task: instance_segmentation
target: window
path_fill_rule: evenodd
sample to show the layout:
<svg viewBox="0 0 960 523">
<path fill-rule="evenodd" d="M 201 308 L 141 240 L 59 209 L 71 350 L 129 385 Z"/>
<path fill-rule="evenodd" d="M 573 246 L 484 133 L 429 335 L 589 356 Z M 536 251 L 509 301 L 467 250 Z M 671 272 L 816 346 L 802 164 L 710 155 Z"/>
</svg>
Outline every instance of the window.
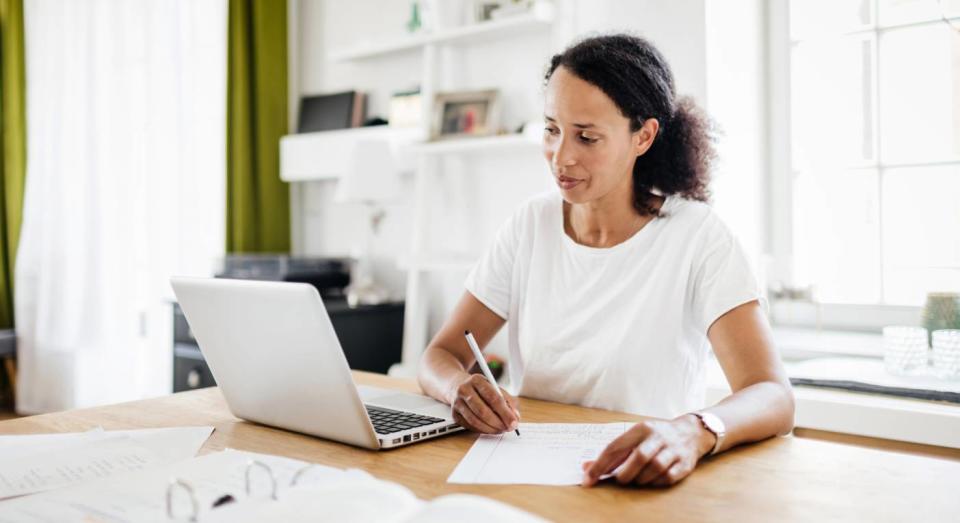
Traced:
<svg viewBox="0 0 960 523">
<path fill-rule="evenodd" d="M 224 248 L 227 3 L 223 0 L 108 0 L 96 2 L 29 0 L 24 2 L 28 168 L 16 276 L 19 349 L 30 356 L 19 369 L 22 386 L 17 395 L 18 410 L 33 413 L 123 401 L 169 393 L 172 382 L 171 275 L 211 275 Z"/>
<path fill-rule="evenodd" d="M 774 251 L 778 267 L 791 267 L 779 275 L 794 287 L 813 286 L 820 303 L 921 306 L 928 291 L 960 291 L 960 0 L 787 0 L 787 4 L 771 9 L 771 43 L 782 51 L 771 50 L 771 74 L 787 78 L 778 90 L 772 77 L 771 90 L 774 130 L 785 130 L 784 147 L 772 149 L 775 177 L 771 187 L 785 189 L 779 202 L 790 207 L 786 212 L 774 212 L 774 233 L 789 239 L 786 247 Z M 776 120 L 777 103 L 785 104 L 782 121 Z M 789 66 L 776 63 L 782 57 Z"/>
</svg>

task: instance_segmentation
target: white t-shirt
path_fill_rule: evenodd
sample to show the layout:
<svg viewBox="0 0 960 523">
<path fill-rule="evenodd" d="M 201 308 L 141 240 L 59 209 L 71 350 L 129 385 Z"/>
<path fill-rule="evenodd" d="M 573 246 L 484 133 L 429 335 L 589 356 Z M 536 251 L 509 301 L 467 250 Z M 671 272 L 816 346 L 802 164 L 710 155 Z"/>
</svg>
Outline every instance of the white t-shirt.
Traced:
<svg viewBox="0 0 960 523">
<path fill-rule="evenodd" d="M 668 418 L 705 407 L 705 364 L 711 348 L 705 333 L 717 318 L 738 305 L 762 298 L 759 286 L 740 243 L 707 204 L 669 195 L 662 206 L 663 217 L 653 219 L 626 241 L 609 248 L 593 248 L 576 243 L 564 232 L 563 199 L 556 190 L 530 199 L 499 229 L 495 240 L 468 275 L 465 288 L 492 311 L 507 320 L 511 388 L 521 396 Z"/>
</svg>

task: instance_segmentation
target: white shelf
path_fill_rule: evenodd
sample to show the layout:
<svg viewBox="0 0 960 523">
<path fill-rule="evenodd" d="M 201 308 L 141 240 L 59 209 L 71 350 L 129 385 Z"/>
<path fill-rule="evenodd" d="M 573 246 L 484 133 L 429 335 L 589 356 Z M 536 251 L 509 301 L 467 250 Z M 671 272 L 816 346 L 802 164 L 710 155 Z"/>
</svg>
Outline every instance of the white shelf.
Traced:
<svg viewBox="0 0 960 523">
<path fill-rule="evenodd" d="M 360 141 L 366 139 L 385 140 L 390 144 L 397 159 L 399 172 L 412 171 L 414 162 L 408 146 L 424 140 L 426 134 L 424 130 L 419 128 L 393 128 L 386 125 L 290 135 L 281 138 L 280 147 L 281 179 L 288 182 L 323 180 L 339 178 L 348 168 L 355 145 Z"/>
<path fill-rule="evenodd" d="M 424 143 L 425 131 L 419 128 L 397 129 L 386 126 L 372 127 L 290 135 L 281 138 L 281 179 L 288 182 L 296 182 L 338 179 L 348 169 L 352 153 L 356 144 L 364 139 L 380 139 L 390 143 L 397 161 L 398 171 L 402 173 L 414 171 L 416 154 L 432 155 L 500 151 L 528 151 L 532 153 L 539 151 L 540 142 L 519 134 L 487 137 L 461 138 Z"/>
<path fill-rule="evenodd" d="M 373 58 L 419 49 L 428 44 L 466 44 L 506 37 L 518 34 L 528 34 L 532 31 L 550 29 L 553 18 L 553 11 L 545 10 L 498 20 L 489 21 L 458 27 L 438 30 L 434 33 L 413 36 L 382 44 L 361 46 L 351 49 L 331 52 L 328 57 L 333 62 L 343 62 Z"/>
<path fill-rule="evenodd" d="M 412 144 L 410 148 L 413 153 L 431 155 L 454 153 L 487 152 L 498 149 L 515 149 L 535 151 L 539 150 L 542 142 L 521 134 L 510 134 L 485 137 L 477 137 L 459 138 Z"/>
</svg>

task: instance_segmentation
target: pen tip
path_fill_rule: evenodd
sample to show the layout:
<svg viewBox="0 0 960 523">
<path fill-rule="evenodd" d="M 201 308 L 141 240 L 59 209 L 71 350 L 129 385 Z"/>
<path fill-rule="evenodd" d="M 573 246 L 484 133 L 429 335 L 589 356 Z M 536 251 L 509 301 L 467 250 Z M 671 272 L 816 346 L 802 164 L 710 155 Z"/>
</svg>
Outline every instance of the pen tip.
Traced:
<svg viewBox="0 0 960 523">
<path fill-rule="evenodd" d="M 520 436 L 519 430 L 517 429 L 515 429 L 515 432 L 518 437 Z"/>
</svg>

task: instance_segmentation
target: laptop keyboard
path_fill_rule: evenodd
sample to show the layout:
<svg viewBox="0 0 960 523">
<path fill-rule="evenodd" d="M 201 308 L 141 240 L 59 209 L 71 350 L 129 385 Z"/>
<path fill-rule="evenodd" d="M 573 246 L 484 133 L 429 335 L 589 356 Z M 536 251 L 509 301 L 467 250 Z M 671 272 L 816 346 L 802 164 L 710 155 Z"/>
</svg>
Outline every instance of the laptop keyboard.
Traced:
<svg viewBox="0 0 960 523">
<path fill-rule="evenodd" d="M 420 415 L 408 412 L 398 411 L 377 407 L 367 405 L 366 408 L 371 421 L 375 429 L 378 434 L 389 434 L 444 421 L 443 419 L 434 417 Z"/>
</svg>

